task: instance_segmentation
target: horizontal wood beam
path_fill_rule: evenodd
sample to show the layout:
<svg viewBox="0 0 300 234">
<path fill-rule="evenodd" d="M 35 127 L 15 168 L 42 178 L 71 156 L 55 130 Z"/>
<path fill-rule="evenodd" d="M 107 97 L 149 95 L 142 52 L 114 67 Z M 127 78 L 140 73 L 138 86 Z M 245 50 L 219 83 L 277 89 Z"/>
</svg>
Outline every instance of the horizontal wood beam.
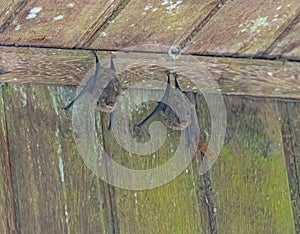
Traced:
<svg viewBox="0 0 300 234">
<path fill-rule="evenodd" d="M 125 88 L 137 82 L 143 81 L 156 80 L 165 81 L 165 76 L 163 70 L 168 69 L 179 72 L 179 81 L 184 91 L 196 91 L 195 86 L 191 81 L 191 77 L 187 74 L 192 74 L 191 71 L 196 69 L 203 71 L 202 77 L 207 75 L 215 81 L 213 89 L 229 95 L 243 95 L 275 97 L 300 99 L 300 62 L 288 62 L 257 59 L 232 58 L 220 57 L 192 56 L 185 56 L 189 59 L 174 61 L 161 60 L 169 56 L 164 54 L 151 53 L 117 52 L 115 60 L 116 67 L 122 85 Z M 47 49 L 37 48 L 7 47 L 1 47 L 0 54 L 0 67 L 1 71 L 0 78 L 0 82 L 15 83 L 33 83 L 51 85 L 75 85 L 84 84 L 85 81 L 93 71 L 94 65 L 94 56 L 87 51 L 81 50 Z M 109 56 L 108 52 L 98 52 L 101 63 L 104 67 L 109 67 Z M 186 62 L 190 59 L 193 62 Z"/>
</svg>

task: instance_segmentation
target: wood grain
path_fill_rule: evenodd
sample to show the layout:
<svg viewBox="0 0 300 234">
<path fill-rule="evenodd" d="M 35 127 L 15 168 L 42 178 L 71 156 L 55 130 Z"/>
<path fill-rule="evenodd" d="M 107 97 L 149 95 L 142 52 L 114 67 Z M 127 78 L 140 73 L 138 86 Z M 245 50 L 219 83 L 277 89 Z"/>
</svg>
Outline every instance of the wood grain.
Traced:
<svg viewBox="0 0 300 234">
<path fill-rule="evenodd" d="M 2 91 L 5 87 L 1 87 L 0 90 L 0 150 L 0 208 L 0 233 L 6 233 L 11 234 L 16 233 L 16 226 L 14 201 L 14 197 L 12 187 L 11 174 L 10 161 L 8 149 L 8 145 L 7 130 L 5 112 L 5 105 L 3 101 Z"/>
<path fill-rule="evenodd" d="M 271 100 L 265 99 L 260 100 L 240 97 L 224 97 L 227 114 L 227 123 L 225 143 L 222 148 L 221 154 L 209 173 L 209 177 L 211 181 L 211 191 L 214 210 L 214 214 L 216 222 L 215 227 L 217 233 L 278 233 L 282 232 L 291 233 L 295 233 L 294 224 L 292 218 L 292 201 L 290 200 L 289 187 L 284 159 L 280 125 L 277 115 L 276 106 Z M 206 126 L 207 131 L 210 135 L 210 131 Z M 203 99 L 198 98 L 198 102 Z"/>
<path fill-rule="evenodd" d="M 107 185 L 101 181 L 86 167 L 78 153 L 72 134 L 71 123 L 71 112 L 66 112 L 61 108 L 64 104 L 61 99 L 73 98 L 74 89 L 66 89 L 62 87 L 40 86 L 9 84 L 4 95 L 4 101 L 7 105 L 6 109 L 9 146 L 9 155 L 11 162 L 11 168 L 13 191 L 13 195 L 16 205 L 15 209 L 18 233 L 112 233 L 112 225 L 109 216 L 111 212 L 107 189 Z"/>
<path fill-rule="evenodd" d="M 149 2 L 132 0 L 108 26 L 100 32 L 98 38 L 91 44 L 91 48 L 96 48 L 108 50 L 117 50 L 131 47 L 136 51 L 142 51 L 144 50 L 153 52 L 151 47 L 147 47 L 147 44 L 156 44 L 169 47 L 165 48 L 156 48 L 157 51 L 162 51 L 166 52 L 173 43 L 180 45 L 179 44 L 187 38 L 190 34 L 219 2 L 218 0 L 200 1 L 191 0 L 185 1 L 147 1 Z"/>
<path fill-rule="evenodd" d="M 281 120 L 281 124 L 282 139 L 284 150 L 286 164 L 286 168 L 289 181 L 289 185 L 293 210 L 295 227 L 296 233 L 300 233 L 300 184 L 299 180 L 300 166 L 299 164 L 300 160 L 300 148 L 299 139 L 300 135 L 299 131 L 300 127 L 300 123 L 299 119 L 300 115 L 300 104 L 288 101 L 286 102 L 278 102 L 278 108 L 279 116 Z"/>
<path fill-rule="evenodd" d="M 13 19 L 15 14 L 19 13 L 20 10 L 25 6 L 26 2 L 25 0 L 14 1 L 12 0 L 10 1 L 0 1 L 0 32 L 2 33 L 11 22 Z"/>
<path fill-rule="evenodd" d="M 283 0 L 276 1 L 272 0 L 265 1 L 263 0 L 259 0 L 251 3 L 241 0 L 236 1 L 228 1 L 223 6 L 208 22 L 198 33 L 187 46 L 187 51 L 194 53 L 231 54 L 255 55 L 263 53 L 281 33 L 292 21 L 299 12 L 299 4 L 298 0 L 294 0 L 287 2 Z"/>
<path fill-rule="evenodd" d="M 225 94 L 261 96 L 295 98 L 300 98 L 300 70 L 299 63 L 295 62 L 270 61 L 266 60 L 223 58 L 214 58 L 202 56 L 193 56 L 187 58 L 193 63 L 193 67 L 201 70 L 203 74 L 193 78 L 202 81 L 204 86 L 207 79 L 215 81 L 214 90 L 218 90 Z M 60 85 L 75 85 L 84 84 L 94 70 L 94 57 L 87 51 L 47 49 L 2 47 L 0 53 L 0 68 L 10 73 L 0 75 L 0 82 L 53 84 Z M 192 72 L 191 65 L 180 61 L 187 56 L 178 59 L 176 66 L 170 58 L 162 62 L 161 59 L 162 55 L 156 54 L 134 53 L 127 53 L 117 52 L 115 62 L 120 81 L 123 87 L 126 88 L 138 82 L 153 80 L 165 81 L 164 70 L 168 69 L 179 72 L 179 80 L 184 90 L 189 91 L 197 91 L 195 84 L 191 82 L 191 79 L 183 74 Z M 100 62 L 104 67 L 109 67 L 109 53 L 99 52 Z"/>
<path fill-rule="evenodd" d="M 115 188 L 116 215 L 119 223 L 118 230 L 121 233 L 209 233 L 209 225 L 205 203 L 203 199 L 205 192 L 203 178 L 198 177 L 198 168 L 194 160 L 182 173 L 168 183 L 159 187 L 159 181 L 155 179 L 151 182 L 154 188 L 146 190 L 131 190 Z M 160 166 L 169 161 L 174 155 L 179 146 L 179 142 L 180 132 L 169 129 L 167 129 L 167 137 L 162 147 L 156 151 L 148 155 L 141 155 L 133 153 L 124 149 L 124 145 L 117 142 L 113 133 L 108 131 L 104 132 L 104 136 L 105 148 L 114 161 L 127 168 L 138 170 L 149 170 Z M 138 106 L 135 109 L 130 100 L 121 104 L 127 109 L 132 111 L 129 121 L 129 128 L 131 133 L 133 126 L 143 119 L 154 108 L 152 104 Z M 134 100 L 146 100 L 152 95 L 145 90 L 138 90 Z M 145 143 L 147 136 L 147 130 L 152 120 L 145 127 L 145 132 L 134 139 L 138 142 Z M 124 132 L 127 127 L 114 121 L 113 124 L 117 134 Z M 141 178 L 132 177 L 129 181 L 124 181 L 124 186 L 130 184 L 136 185 L 140 183 Z M 103 128 L 106 129 L 108 122 L 108 116 L 104 115 Z M 152 121 L 162 121 L 158 114 Z M 161 176 L 169 176 L 167 172 Z M 133 136 L 127 135 L 128 139 Z M 124 180 L 126 178 L 118 178 Z M 157 135 L 152 137 L 158 137 Z M 148 145 L 143 148 L 150 146 Z"/>
<path fill-rule="evenodd" d="M 22 10 L 0 36 L 0 44 L 7 44 L 30 45 L 53 47 L 76 47 L 81 46 L 88 42 L 90 39 L 119 6 L 121 1 L 102 1 L 90 0 L 83 1 L 75 0 L 77 1 L 65 2 L 46 2 L 28 1 L 26 5 Z M 33 9 L 38 9 L 34 7 L 42 8 L 36 14 L 35 16 L 29 12 Z"/>
<path fill-rule="evenodd" d="M 300 27 L 300 11 L 297 16 L 294 20 L 287 28 L 284 33 L 277 38 L 277 39 L 265 53 L 265 54 L 269 55 L 280 56 L 296 58 L 296 59 L 300 57 L 300 41 L 299 37 Z"/>
</svg>

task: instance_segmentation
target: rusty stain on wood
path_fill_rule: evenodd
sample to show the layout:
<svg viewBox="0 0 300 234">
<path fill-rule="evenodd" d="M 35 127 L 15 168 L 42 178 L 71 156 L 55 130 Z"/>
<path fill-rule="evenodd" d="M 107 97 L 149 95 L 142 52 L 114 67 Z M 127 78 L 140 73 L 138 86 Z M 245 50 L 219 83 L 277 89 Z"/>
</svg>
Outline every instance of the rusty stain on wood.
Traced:
<svg viewBox="0 0 300 234">
<path fill-rule="evenodd" d="M 203 53 L 205 52 L 215 54 L 241 54 L 254 55 L 263 53 L 277 37 L 294 18 L 299 11 L 299 0 L 294 0 L 287 2 L 283 0 L 277 1 L 270 1 L 258 0 L 254 5 L 242 0 L 238 1 L 227 1 L 225 5 L 220 9 L 198 33 L 187 46 L 187 51 L 194 53 Z"/>
<path fill-rule="evenodd" d="M 140 46 L 147 44 L 157 44 L 170 46 L 182 37 L 183 37 L 196 27 L 198 26 L 198 22 L 205 18 L 218 2 L 217 0 L 202 1 L 197 1 L 193 0 L 172 2 L 166 1 L 152 1 L 148 2 L 133 0 L 121 11 L 114 21 L 110 22 L 109 26 L 104 30 L 106 31 L 99 32 L 99 37 L 91 44 L 91 48 L 96 48 L 114 50 L 122 49 L 127 47 Z M 150 50 L 146 47 L 138 47 L 142 50 Z"/>
<path fill-rule="evenodd" d="M 42 2 L 38 3 L 33 1 L 28 1 L 26 5 L 15 19 L 11 23 L 0 36 L 0 43 L 4 44 L 33 45 L 54 47 L 77 47 L 88 42 L 95 33 L 105 21 L 118 7 L 121 1 L 104 1 L 88 0 L 83 2 L 78 0 L 70 2 Z"/>
</svg>

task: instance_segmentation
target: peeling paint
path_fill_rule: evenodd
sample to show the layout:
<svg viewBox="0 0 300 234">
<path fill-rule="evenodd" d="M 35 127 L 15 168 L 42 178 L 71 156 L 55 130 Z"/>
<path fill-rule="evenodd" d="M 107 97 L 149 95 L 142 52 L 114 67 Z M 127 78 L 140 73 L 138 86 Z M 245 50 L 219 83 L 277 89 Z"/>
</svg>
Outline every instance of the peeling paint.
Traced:
<svg viewBox="0 0 300 234">
<path fill-rule="evenodd" d="M 67 3 L 67 5 L 68 8 L 72 8 L 76 5 L 75 4 L 74 2 L 71 2 Z"/>
<path fill-rule="evenodd" d="M 19 24 L 15 27 L 15 31 L 19 31 L 21 29 L 21 25 Z"/>
<path fill-rule="evenodd" d="M 68 209 L 66 204 L 65 207 L 65 215 L 66 219 L 65 217 L 65 221 L 68 225 L 69 218 Z"/>
<path fill-rule="evenodd" d="M 35 7 L 30 10 L 28 15 L 26 17 L 27 20 L 36 18 L 38 13 L 43 9 L 40 5 L 39 7 Z"/>
<path fill-rule="evenodd" d="M 26 106 L 27 102 L 27 95 L 23 88 L 23 86 L 20 86 L 21 99 L 22 105 L 24 108 Z"/>
<path fill-rule="evenodd" d="M 61 157 L 59 157 L 59 167 L 61 178 L 61 182 L 64 182 L 64 169 L 63 162 Z"/>
<path fill-rule="evenodd" d="M 30 10 L 31 15 L 32 14 L 36 14 L 40 12 L 43 8 L 44 7 L 38 6 L 40 7 L 35 7 Z"/>
<path fill-rule="evenodd" d="M 57 115 L 59 114 L 58 111 L 58 106 L 56 98 L 50 87 L 48 87 L 49 92 L 51 96 L 52 100 L 53 107 Z"/>
<path fill-rule="evenodd" d="M 100 31 L 100 36 L 105 37 L 107 36 L 107 33 L 103 31 L 101 33 Z"/>
<path fill-rule="evenodd" d="M 58 146 L 57 153 L 60 154 L 61 154 L 62 150 L 60 143 Z"/>
<path fill-rule="evenodd" d="M 60 131 L 59 128 L 57 128 L 55 133 L 55 137 L 58 138 L 59 136 Z"/>
<path fill-rule="evenodd" d="M 53 18 L 54 21 L 61 20 L 65 17 L 62 15 L 58 15 Z"/>
<path fill-rule="evenodd" d="M 134 192 L 135 202 L 136 205 L 137 203 L 137 192 Z"/>
<path fill-rule="evenodd" d="M 153 9 L 153 5 L 149 3 L 149 4 L 144 7 L 144 11 L 147 11 L 151 9 L 152 7 Z"/>
<path fill-rule="evenodd" d="M 250 28 L 251 32 L 259 31 L 256 29 L 259 27 L 267 27 L 269 25 L 267 21 L 267 17 L 259 17 L 261 18 L 257 18 L 253 23 L 253 26 Z"/>
<path fill-rule="evenodd" d="M 37 14 L 28 14 L 26 17 L 27 20 L 36 18 Z"/>
<path fill-rule="evenodd" d="M 166 1 L 164 0 L 162 4 L 163 5 L 165 5 L 170 4 L 165 8 L 167 9 L 167 13 L 170 14 L 172 14 L 172 11 L 176 8 L 181 4 L 184 2 L 181 0 L 177 0 L 176 3 L 173 3 L 173 1 Z"/>
</svg>

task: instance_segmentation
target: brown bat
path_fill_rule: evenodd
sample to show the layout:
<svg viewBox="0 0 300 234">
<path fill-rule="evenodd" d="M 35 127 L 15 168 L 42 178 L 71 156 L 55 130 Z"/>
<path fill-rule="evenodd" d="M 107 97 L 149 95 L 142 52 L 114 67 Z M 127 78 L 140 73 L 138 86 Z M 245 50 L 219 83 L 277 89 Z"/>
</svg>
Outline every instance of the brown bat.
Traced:
<svg viewBox="0 0 300 234">
<path fill-rule="evenodd" d="M 140 128 L 144 126 L 148 120 L 156 114 L 159 113 L 161 114 L 164 122 L 167 126 L 175 130 L 182 130 L 186 128 L 188 124 L 188 121 L 184 120 L 180 120 L 178 116 L 172 108 L 166 104 L 168 100 L 170 97 L 170 91 L 171 87 L 170 82 L 170 72 L 168 71 L 166 72 L 167 78 L 167 84 L 166 89 L 164 95 L 162 99 L 157 105 L 153 111 L 138 124 L 137 124 L 135 128 Z M 175 80 L 175 88 L 182 92 L 178 83 L 177 78 L 178 77 L 177 73 L 173 73 Z"/>
<path fill-rule="evenodd" d="M 96 67 L 94 75 L 90 77 L 86 84 L 79 94 L 63 109 L 69 110 L 79 98 L 88 92 L 92 94 L 100 90 L 101 88 L 99 82 L 103 79 L 110 80 L 106 87 L 102 91 L 98 100 L 97 103 L 101 112 L 110 113 L 110 119 L 108 128 L 110 129 L 112 124 L 113 112 L 115 108 L 116 99 L 121 92 L 121 86 L 116 74 L 115 67 L 113 61 L 113 55 L 111 55 L 111 65 L 110 69 L 105 68 L 100 65 L 98 57 L 95 50 L 90 52 L 95 56 L 96 63 Z"/>
</svg>

